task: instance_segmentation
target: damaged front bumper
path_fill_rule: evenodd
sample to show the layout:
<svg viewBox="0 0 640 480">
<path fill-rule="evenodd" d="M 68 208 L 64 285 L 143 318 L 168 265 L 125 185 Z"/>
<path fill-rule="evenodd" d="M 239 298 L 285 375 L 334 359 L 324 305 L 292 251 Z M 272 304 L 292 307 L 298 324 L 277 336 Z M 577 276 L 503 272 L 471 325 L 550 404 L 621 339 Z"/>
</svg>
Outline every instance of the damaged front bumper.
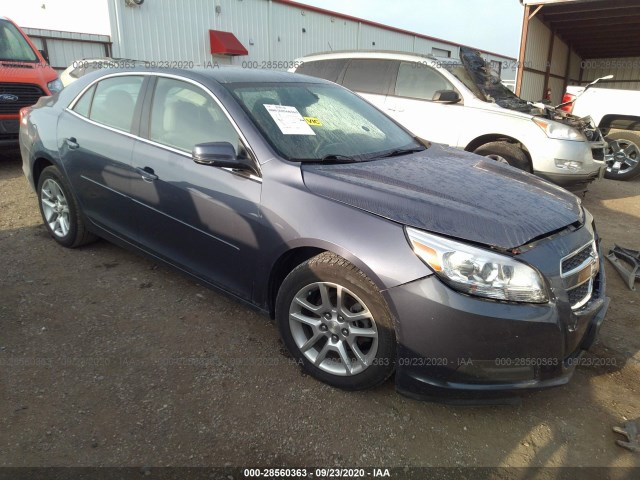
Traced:
<svg viewBox="0 0 640 480">
<path fill-rule="evenodd" d="M 606 166 L 604 160 L 605 142 L 585 142 L 549 139 L 545 142 L 541 142 L 533 148 L 532 156 L 539 160 L 534 164 L 534 174 L 572 191 L 584 190 L 588 184 L 601 177 L 604 173 Z"/>
<path fill-rule="evenodd" d="M 587 244 L 586 227 L 563 238 L 551 240 L 537 252 L 531 252 L 525 255 L 540 261 L 552 295 L 548 304 L 517 304 L 493 301 L 462 294 L 446 286 L 434 275 L 385 291 L 400 320 L 397 334 L 399 343 L 396 367 L 396 387 L 399 392 L 415 398 L 477 402 L 498 397 L 503 398 L 515 392 L 559 386 L 569 381 L 584 352 L 593 344 L 605 316 L 609 301 L 605 294 L 605 274 L 602 266 L 594 278 L 591 298 L 579 308 L 572 309 L 560 273 L 550 279 L 547 272 L 557 263 L 549 259 L 549 252 L 556 249 L 561 259 L 563 252 L 575 250 L 575 245 Z"/>
</svg>

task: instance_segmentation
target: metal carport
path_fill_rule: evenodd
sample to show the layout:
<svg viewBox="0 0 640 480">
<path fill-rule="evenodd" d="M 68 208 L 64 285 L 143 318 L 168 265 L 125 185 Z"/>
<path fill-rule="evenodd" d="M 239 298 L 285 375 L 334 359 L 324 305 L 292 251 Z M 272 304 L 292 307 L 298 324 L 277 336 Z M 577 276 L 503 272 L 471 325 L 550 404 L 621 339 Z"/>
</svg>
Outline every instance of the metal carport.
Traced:
<svg viewBox="0 0 640 480">
<path fill-rule="evenodd" d="M 546 97 L 549 89 L 551 102 L 559 104 L 568 84 L 583 85 L 599 77 L 613 73 L 614 79 L 598 85 L 614 88 L 640 89 L 640 0 L 520 0 L 524 7 L 524 14 L 515 93 L 529 100 L 539 100 Z"/>
</svg>

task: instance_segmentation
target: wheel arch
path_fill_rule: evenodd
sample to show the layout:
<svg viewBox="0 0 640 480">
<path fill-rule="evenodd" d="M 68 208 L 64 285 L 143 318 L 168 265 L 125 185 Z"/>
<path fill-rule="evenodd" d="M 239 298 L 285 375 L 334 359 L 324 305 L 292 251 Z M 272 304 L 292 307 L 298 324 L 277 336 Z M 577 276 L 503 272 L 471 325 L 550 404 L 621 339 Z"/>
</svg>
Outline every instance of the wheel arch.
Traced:
<svg viewBox="0 0 640 480">
<path fill-rule="evenodd" d="M 513 137 L 507 135 L 501 134 L 493 133 L 491 134 L 486 134 L 475 138 L 465 147 L 465 151 L 474 152 L 478 148 L 489 143 L 502 141 L 519 146 L 527 155 L 531 162 L 531 156 L 529 151 L 523 142 Z"/>
<path fill-rule="evenodd" d="M 598 126 L 602 130 L 608 132 L 613 129 L 616 130 L 626 130 L 636 132 L 640 132 L 640 116 L 635 116 L 612 114 L 608 114 L 603 116 Z"/>
<path fill-rule="evenodd" d="M 285 251 L 274 263 L 270 271 L 268 283 L 267 298 L 269 315 L 272 319 L 275 318 L 275 307 L 277 295 L 281 285 L 288 274 L 296 267 L 302 263 L 327 250 L 318 247 L 307 246 L 301 246 Z"/>
<path fill-rule="evenodd" d="M 34 186 L 37 189 L 38 184 L 40 176 L 45 168 L 50 166 L 54 166 L 55 164 L 50 158 L 41 155 L 36 158 L 33 163 L 31 168 Z"/>
<path fill-rule="evenodd" d="M 386 288 L 382 283 L 380 279 L 363 260 L 354 255 L 349 251 L 343 248 L 333 244 L 320 243 L 314 242 L 300 242 L 281 253 L 272 265 L 269 271 L 266 295 L 266 302 L 268 311 L 271 318 L 275 318 L 275 308 L 276 300 L 279 289 L 287 275 L 300 264 L 324 252 L 331 252 L 345 259 L 359 269 L 382 291 Z"/>
</svg>

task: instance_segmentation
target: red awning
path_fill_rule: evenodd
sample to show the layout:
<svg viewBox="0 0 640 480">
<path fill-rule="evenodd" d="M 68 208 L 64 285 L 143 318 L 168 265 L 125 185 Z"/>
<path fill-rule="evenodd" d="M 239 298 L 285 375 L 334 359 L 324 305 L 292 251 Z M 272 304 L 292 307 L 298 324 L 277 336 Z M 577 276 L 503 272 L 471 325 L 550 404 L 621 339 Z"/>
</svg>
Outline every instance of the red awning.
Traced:
<svg viewBox="0 0 640 480">
<path fill-rule="evenodd" d="M 235 36 L 233 33 L 229 32 L 214 30 L 209 30 L 210 38 L 211 52 L 212 54 L 236 56 L 244 55 L 248 55 L 248 51 Z"/>
</svg>

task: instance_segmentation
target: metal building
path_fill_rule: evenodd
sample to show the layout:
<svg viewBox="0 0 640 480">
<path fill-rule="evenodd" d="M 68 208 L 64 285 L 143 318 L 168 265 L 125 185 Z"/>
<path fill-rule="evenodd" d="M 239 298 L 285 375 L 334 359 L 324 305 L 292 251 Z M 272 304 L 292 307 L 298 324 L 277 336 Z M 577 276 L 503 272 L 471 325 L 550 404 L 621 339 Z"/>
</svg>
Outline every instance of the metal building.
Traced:
<svg viewBox="0 0 640 480">
<path fill-rule="evenodd" d="M 460 45 L 452 42 L 388 26 L 287 0 L 142 0 L 108 0 L 114 57 L 160 62 L 164 65 L 186 65 L 232 64 L 252 68 L 287 69 L 295 59 L 308 54 L 334 50 L 393 50 L 428 54 L 448 58 L 458 58 Z M 492 63 L 506 81 L 515 81 L 516 63 L 514 58 L 490 52 L 483 52 L 486 59 Z"/>
<path fill-rule="evenodd" d="M 58 71 L 64 70 L 75 61 L 84 58 L 90 58 L 111 57 L 111 41 L 109 35 L 101 35 L 71 32 L 29 28 L 21 27 L 34 43 L 39 50 L 43 51 L 51 66 Z"/>
<path fill-rule="evenodd" d="M 637 30 L 640 23 L 640 2 L 636 0 L 520 0 L 525 7 L 516 86 L 516 93 L 528 100 L 541 100 L 550 88 L 552 103 L 559 104 L 568 85 L 583 85 L 608 74 L 614 74 L 614 80 L 598 83 L 599 87 L 630 89 L 640 89 L 640 35 Z"/>
</svg>

